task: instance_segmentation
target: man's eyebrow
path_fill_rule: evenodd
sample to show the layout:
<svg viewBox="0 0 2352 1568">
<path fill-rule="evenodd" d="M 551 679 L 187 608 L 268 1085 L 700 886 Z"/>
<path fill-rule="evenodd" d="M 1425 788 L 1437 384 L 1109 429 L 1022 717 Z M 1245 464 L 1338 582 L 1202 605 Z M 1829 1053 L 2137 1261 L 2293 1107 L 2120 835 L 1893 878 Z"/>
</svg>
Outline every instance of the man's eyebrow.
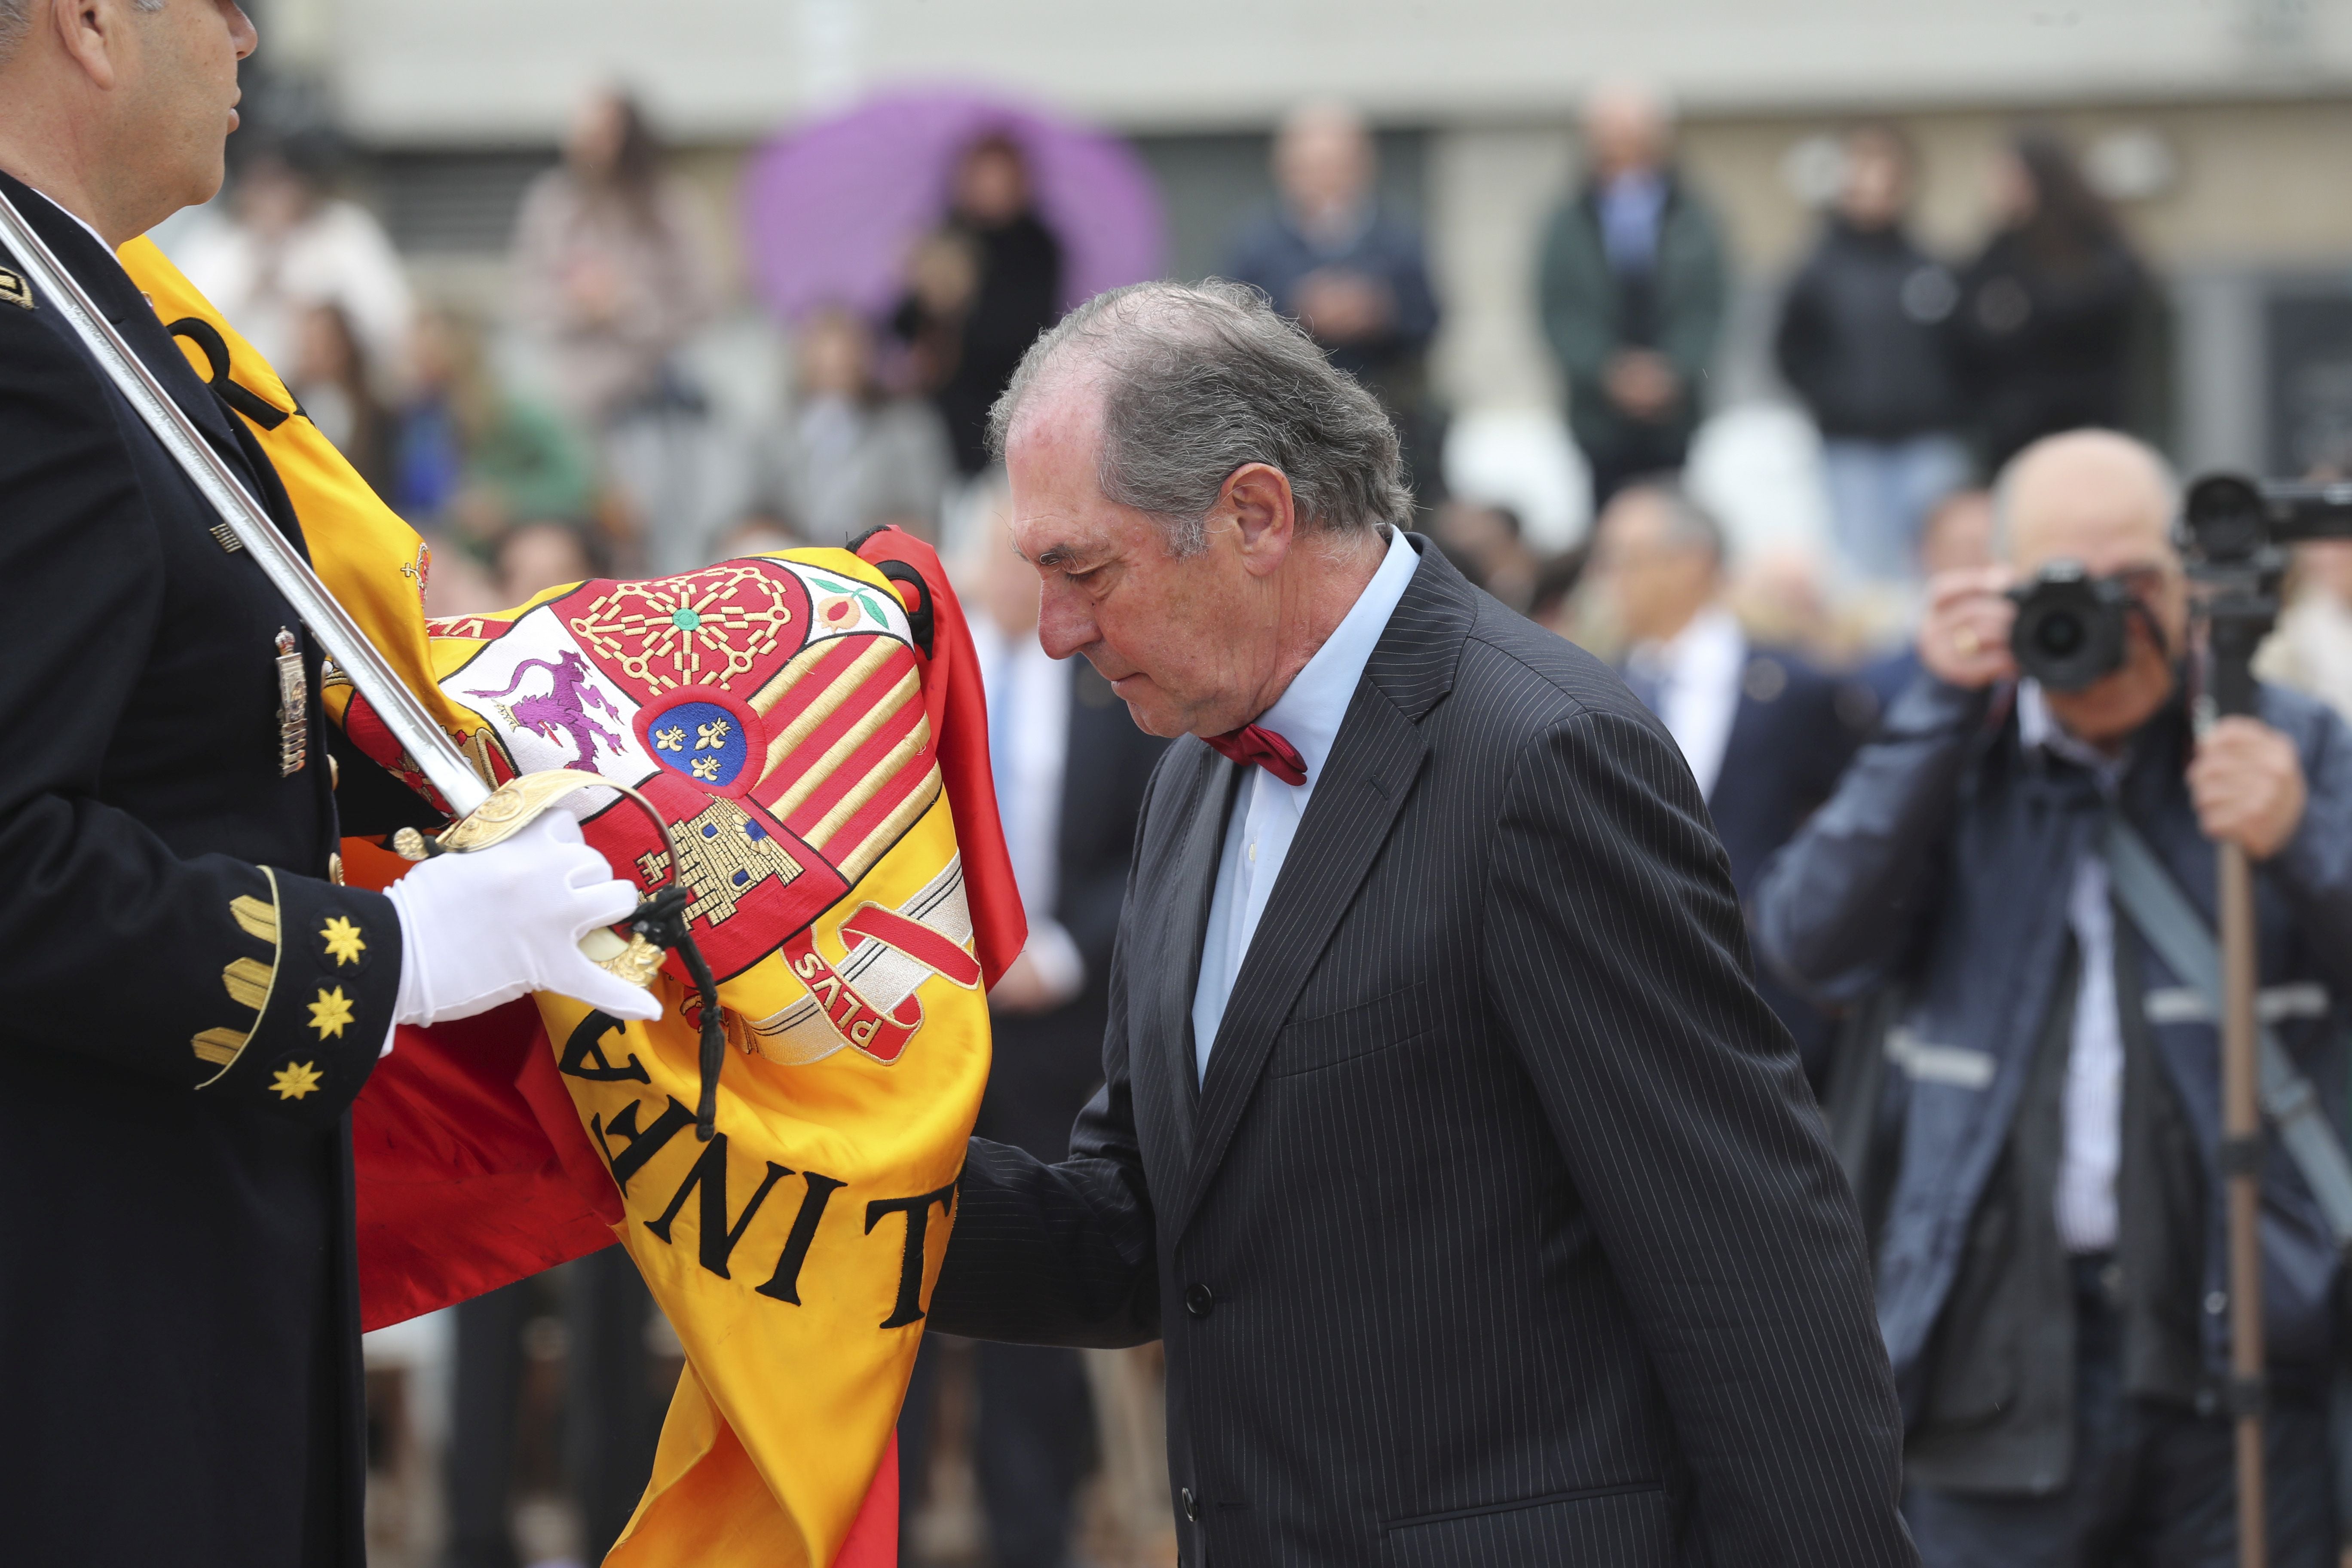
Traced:
<svg viewBox="0 0 2352 1568">
<path fill-rule="evenodd" d="M 1055 543 L 1033 557 L 1033 564 L 1042 569 L 1068 570 L 1084 553 L 1077 546 L 1067 543 Z"/>
</svg>

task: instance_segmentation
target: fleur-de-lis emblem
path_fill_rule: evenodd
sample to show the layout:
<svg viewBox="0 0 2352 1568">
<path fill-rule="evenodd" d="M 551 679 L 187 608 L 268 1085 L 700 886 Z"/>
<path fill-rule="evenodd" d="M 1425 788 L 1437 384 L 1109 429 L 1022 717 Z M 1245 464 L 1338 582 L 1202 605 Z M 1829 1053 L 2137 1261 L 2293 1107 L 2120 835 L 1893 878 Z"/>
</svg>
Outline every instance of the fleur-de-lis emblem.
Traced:
<svg viewBox="0 0 2352 1568">
<path fill-rule="evenodd" d="M 691 762 L 690 768 L 694 777 L 706 782 L 716 782 L 722 759 L 713 756 L 694 758 Z"/>
<path fill-rule="evenodd" d="M 728 736 L 732 733 L 732 725 L 728 720 L 719 720 L 698 725 L 697 751 L 720 749 Z"/>
<path fill-rule="evenodd" d="M 673 724 L 655 733 L 654 738 L 657 749 L 675 752 L 683 750 L 685 740 L 684 726 Z"/>
</svg>

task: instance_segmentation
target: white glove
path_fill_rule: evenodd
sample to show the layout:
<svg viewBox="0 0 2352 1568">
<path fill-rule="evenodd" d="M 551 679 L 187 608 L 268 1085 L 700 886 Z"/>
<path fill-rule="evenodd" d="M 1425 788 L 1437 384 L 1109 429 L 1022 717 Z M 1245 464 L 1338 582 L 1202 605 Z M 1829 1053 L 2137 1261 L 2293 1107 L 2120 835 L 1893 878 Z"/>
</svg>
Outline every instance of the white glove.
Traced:
<svg viewBox="0 0 2352 1568">
<path fill-rule="evenodd" d="M 614 879 L 603 855 L 584 843 L 576 820 L 553 810 L 504 841 L 479 852 L 443 854 L 416 866 L 387 890 L 401 921 L 404 949 L 396 1006 L 397 1022 L 419 1026 L 466 1017 L 535 991 L 572 997 L 619 1018 L 652 1021 L 662 1015 L 656 995 L 599 968 L 577 946 L 586 933 L 626 919 L 640 900 L 633 884 Z"/>
</svg>

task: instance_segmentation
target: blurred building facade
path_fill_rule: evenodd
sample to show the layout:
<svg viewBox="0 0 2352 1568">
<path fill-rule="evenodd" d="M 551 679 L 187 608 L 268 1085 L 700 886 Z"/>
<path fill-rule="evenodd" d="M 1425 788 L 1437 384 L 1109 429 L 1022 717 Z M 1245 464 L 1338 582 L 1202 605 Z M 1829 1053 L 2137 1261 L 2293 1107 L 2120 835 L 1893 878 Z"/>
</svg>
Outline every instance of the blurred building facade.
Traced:
<svg viewBox="0 0 2352 1568">
<path fill-rule="evenodd" d="M 2052 124 L 2075 141 L 2168 283 L 2174 310 L 2164 384 L 2145 422 L 2188 465 L 2301 466 L 2352 432 L 2352 208 L 2332 188 L 2352 144 L 2352 8 L 2288 0 L 2016 0 L 1973 7 L 1888 7 L 1863 0 L 1784 0 L 1769 7 L 1679 0 L 1626 8 L 1590 0 L 1292 0 L 1276 7 L 1230 0 L 1100 8 L 1068 0 L 1011 0 L 980 8 L 925 0 L 678 0 L 655 24 L 620 1 L 264 0 L 262 18 L 278 70 L 312 82 L 341 127 L 374 155 L 378 198 L 396 237 L 432 277 L 496 261 L 523 184 L 549 160 L 570 104 L 592 82 L 625 79 L 690 154 L 685 169 L 728 215 L 740 156 L 776 128 L 880 84 L 953 78 L 1021 91 L 1134 134 L 1167 186 L 1175 271 L 1208 271 L 1240 214 L 1266 196 L 1265 129 L 1304 96 L 1342 97 L 1383 126 L 1383 201 L 1426 222 L 1447 315 L 1432 363 L 1437 394 L 1461 416 L 1550 406 L 1559 395 L 1534 321 L 1531 274 L 1538 225 L 1578 166 L 1573 107 L 1596 80 L 1631 75 L 1664 84 L 1684 107 L 1685 164 L 1723 212 L 1742 284 L 1714 399 L 1718 407 L 1774 393 L 1764 351 L 1771 293 L 1807 243 L 1827 132 L 1858 113 L 1895 118 L 1920 147 L 1922 237 L 1961 252 L 1982 229 L 1990 153 L 2021 120 Z"/>
</svg>

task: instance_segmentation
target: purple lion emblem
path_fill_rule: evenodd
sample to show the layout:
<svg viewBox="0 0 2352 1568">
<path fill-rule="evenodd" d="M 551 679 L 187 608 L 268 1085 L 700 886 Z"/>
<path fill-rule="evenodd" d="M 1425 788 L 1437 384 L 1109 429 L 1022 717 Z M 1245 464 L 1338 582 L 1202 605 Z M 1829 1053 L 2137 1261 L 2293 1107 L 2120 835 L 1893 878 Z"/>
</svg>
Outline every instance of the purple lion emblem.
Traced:
<svg viewBox="0 0 2352 1568">
<path fill-rule="evenodd" d="M 555 659 L 532 659 L 520 663 L 509 686 L 501 690 L 469 690 L 467 695 L 496 700 L 508 697 L 519 688 L 528 671 L 543 668 L 551 673 L 552 689 L 547 694 L 522 698 L 507 708 L 516 723 L 553 741 L 566 736 L 580 753 L 567 767 L 593 773 L 599 741 L 615 753 L 625 743 L 621 737 L 602 728 L 587 711 L 593 708 L 619 721 L 623 715 L 591 682 L 591 671 L 578 651 L 566 651 Z"/>
</svg>

